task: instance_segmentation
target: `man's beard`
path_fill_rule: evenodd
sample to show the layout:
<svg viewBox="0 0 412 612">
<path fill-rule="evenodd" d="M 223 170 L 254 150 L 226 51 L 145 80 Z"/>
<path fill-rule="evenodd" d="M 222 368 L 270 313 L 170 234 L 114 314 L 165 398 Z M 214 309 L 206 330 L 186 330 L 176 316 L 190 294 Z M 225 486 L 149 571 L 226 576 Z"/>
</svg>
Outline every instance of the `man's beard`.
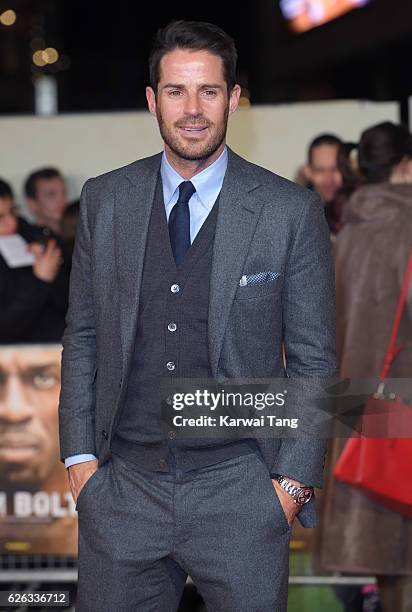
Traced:
<svg viewBox="0 0 412 612">
<path fill-rule="evenodd" d="M 198 143 L 194 138 L 191 146 L 190 141 L 186 144 L 181 142 L 178 136 L 170 129 L 166 126 L 159 108 L 157 110 L 157 118 L 162 139 L 175 155 L 187 161 L 204 161 L 213 155 L 219 148 L 224 141 L 226 136 L 229 111 L 229 107 L 226 107 L 222 122 L 217 127 L 214 131 L 215 124 L 208 122 L 201 116 L 184 121 L 176 122 L 173 127 L 177 129 L 184 127 L 198 127 L 207 126 L 208 129 L 212 128 L 212 134 L 210 138 L 205 141 L 199 150 Z"/>
</svg>

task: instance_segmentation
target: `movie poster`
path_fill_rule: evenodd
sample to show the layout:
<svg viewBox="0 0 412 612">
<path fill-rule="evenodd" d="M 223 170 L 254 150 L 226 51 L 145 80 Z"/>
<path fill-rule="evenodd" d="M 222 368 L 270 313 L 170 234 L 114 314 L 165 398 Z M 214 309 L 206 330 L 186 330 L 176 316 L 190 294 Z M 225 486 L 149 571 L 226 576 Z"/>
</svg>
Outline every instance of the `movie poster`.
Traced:
<svg viewBox="0 0 412 612">
<path fill-rule="evenodd" d="M 52 344 L 43 345 L 0 345 L 0 554 L 40 554 L 77 556 L 77 514 L 68 483 L 66 468 L 60 460 L 58 429 L 58 405 L 60 386 L 61 345 Z"/>
</svg>

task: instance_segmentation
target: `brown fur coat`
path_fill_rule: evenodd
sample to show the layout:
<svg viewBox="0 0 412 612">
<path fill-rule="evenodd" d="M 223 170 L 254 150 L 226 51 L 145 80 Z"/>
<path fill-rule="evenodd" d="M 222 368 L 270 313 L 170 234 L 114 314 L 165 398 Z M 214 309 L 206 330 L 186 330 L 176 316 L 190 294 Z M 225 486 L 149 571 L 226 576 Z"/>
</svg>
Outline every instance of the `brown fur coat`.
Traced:
<svg viewBox="0 0 412 612">
<path fill-rule="evenodd" d="M 341 376 L 357 378 L 378 377 L 389 339 L 393 319 L 412 242 L 412 185 L 386 183 L 361 187 L 352 195 L 344 214 L 344 227 L 338 236 L 335 245 L 337 295 L 338 351 Z M 370 500 L 361 493 L 333 479 L 332 470 L 346 440 L 334 440 L 331 444 L 328 458 L 324 493 L 322 501 L 322 518 L 318 536 L 320 570 L 373 574 L 412 574 L 412 521 Z M 412 378 L 412 286 L 408 294 L 406 310 L 403 316 L 398 341 L 408 344 L 392 365 L 390 376 Z M 412 465 L 410 465 L 411 478 L 404 486 L 412 486 Z"/>
</svg>

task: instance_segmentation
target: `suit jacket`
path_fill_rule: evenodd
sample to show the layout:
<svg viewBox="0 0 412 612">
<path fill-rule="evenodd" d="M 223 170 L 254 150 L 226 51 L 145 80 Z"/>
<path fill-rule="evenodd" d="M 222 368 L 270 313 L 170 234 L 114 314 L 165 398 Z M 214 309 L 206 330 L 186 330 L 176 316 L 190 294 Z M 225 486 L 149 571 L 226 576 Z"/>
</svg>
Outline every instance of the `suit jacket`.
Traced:
<svg viewBox="0 0 412 612">
<path fill-rule="evenodd" d="M 208 339 L 211 370 L 215 378 L 320 377 L 336 375 L 334 275 L 329 236 L 322 203 L 313 193 L 241 158 L 229 149 L 228 166 L 220 196 L 211 272 L 208 323 Z M 162 154 L 157 154 L 87 181 L 83 188 L 72 265 L 69 306 L 63 339 L 62 382 L 59 410 L 61 458 L 81 453 L 95 453 L 99 466 L 109 459 L 111 439 L 124 399 L 134 346 L 146 236 Z M 322 486 L 325 446 L 323 440 L 277 439 L 262 440 L 261 451 L 270 472 L 283 474 L 309 485 Z M 276 281 L 240 286 L 238 281 L 243 275 L 267 270 L 279 272 Z M 314 526 L 314 506 L 309 502 L 298 516 L 305 526 Z M 282 341 L 286 350 L 287 373 L 283 367 Z"/>
</svg>

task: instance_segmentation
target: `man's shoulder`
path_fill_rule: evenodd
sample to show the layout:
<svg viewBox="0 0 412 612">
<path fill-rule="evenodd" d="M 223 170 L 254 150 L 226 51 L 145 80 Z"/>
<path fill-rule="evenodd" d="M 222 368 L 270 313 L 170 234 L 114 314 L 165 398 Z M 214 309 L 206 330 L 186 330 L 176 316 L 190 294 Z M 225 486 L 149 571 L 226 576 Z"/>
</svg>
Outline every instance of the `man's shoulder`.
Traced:
<svg viewBox="0 0 412 612">
<path fill-rule="evenodd" d="M 114 169 L 91 178 L 86 182 L 92 190 L 100 191 L 104 190 L 106 194 L 112 192 L 120 188 L 129 180 L 133 183 L 138 183 L 144 180 L 154 172 L 157 172 L 160 167 L 162 152 L 157 154 L 140 159 L 121 167 Z"/>
<path fill-rule="evenodd" d="M 247 160 L 230 150 L 230 156 L 233 170 L 249 182 L 255 182 L 265 189 L 268 194 L 288 200 L 292 204 L 300 205 L 310 202 L 320 203 L 319 197 L 312 191 L 268 169 Z"/>
</svg>

